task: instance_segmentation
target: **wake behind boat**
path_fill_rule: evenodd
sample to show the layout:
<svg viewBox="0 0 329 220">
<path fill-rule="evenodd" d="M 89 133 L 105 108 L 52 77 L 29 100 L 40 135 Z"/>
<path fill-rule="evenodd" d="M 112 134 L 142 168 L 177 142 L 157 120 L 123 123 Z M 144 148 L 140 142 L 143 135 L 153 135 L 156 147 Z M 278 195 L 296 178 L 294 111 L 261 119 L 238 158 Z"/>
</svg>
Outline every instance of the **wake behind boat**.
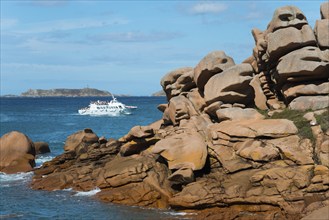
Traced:
<svg viewBox="0 0 329 220">
<path fill-rule="evenodd" d="M 78 110 L 79 115 L 93 115 L 97 116 L 108 115 L 130 114 L 131 114 L 131 109 L 134 109 L 138 107 L 136 106 L 128 106 L 120 102 L 112 95 L 112 100 L 110 101 L 95 101 L 90 103 L 89 106 Z"/>
</svg>

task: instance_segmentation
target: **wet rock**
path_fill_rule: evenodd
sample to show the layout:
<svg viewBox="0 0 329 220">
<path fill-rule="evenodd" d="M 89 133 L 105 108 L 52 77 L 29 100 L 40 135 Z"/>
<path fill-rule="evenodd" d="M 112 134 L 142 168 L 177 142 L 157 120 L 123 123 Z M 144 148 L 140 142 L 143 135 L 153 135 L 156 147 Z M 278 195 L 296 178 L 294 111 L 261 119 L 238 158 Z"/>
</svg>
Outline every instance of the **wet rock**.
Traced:
<svg viewBox="0 0 329 220">
<path fill-rule="evenodd" d="M 49 153 L 50 151 L 49 144 L 45 142 L 34 142 L 34 143 L 36 154 L 40 154 Z"/>
</svg>

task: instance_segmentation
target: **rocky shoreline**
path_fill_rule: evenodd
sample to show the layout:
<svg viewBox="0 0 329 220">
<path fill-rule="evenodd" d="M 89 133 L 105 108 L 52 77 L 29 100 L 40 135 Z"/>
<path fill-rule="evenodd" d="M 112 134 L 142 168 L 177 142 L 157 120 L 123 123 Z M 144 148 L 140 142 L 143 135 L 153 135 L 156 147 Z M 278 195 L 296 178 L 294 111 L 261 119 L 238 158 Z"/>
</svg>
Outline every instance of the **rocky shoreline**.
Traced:
<svg viewBox="0 0 329 220">
<path fill-rule="evenodd" d="M 168 102 L 157 107 L 164 114 L 161 119 L 147 126 L 135 126 L 124 136 L 117 140 L 100 137 L 88 128 L 70 135 L 65 142 L 64 153 L 34 170 L 34 175 L 31 187 L 38 190 L 60 190 L 68 188 L 79 191 L 87 191 L 97 188 L 102 190 L 95 195 L 100 201 L 129 205 L 165 209 L 181 210 L 197 213 L 190 218 L 205 219 L 308 219 L 307 215 L 317 219 L 327 219 L 329 215 L 329 43 L 329 2 L 321 4 L 321 19 L 317 21 L 314 31 L 308 24 L 305 16 L 297 7 L 289 6 L 278 8 L 265 31 L 251 30 L 255 40 L 253 55 L 240 64 L 235 64 L 233 59 L 221 51 L 213 51 L 206 56 L 194 67 L 184 67 L 168 73 L 162 78 L 161 83 Z M 26 171 L 33 169 L 34 143 L 23 138 L 25 148 L 15 158 L 12 154 L 6 165 L 1 163 L 0 172 L 18 171 L 20 166 Z M 13 139 L 8 138 L 9 134 L 1 138 L 1 152 L 6 148 L 8 157 Z"/>
</svg>

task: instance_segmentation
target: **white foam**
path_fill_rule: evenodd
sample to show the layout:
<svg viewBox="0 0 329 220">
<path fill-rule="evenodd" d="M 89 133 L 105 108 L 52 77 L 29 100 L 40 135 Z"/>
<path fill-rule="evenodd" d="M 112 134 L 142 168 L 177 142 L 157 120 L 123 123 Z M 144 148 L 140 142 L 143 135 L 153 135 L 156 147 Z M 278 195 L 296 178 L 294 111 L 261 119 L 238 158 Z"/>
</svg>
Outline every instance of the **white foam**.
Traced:
<svg viewBox="0 0 329 220">
<path fill-rule="evenodd" d="M 189 214 L 185 212 L 184 212 L 164 212 L 167 214 L 175 216 L 184 216 Z"/>
<path fill-rule="evenodd" d="M 4 183 L 19 181 L 25 181 L 23 182 L 30 180 L 33 174 L 33 172 L 21 173 L 11 174 L 7 174 L 0 172 L 0 181 L 1 185 L 5 185 Z"/>
<path fill-rule="evenodd" d="M 79 191 L 73 196 L 92 196 L 101 191 L 99 188 L 96 188 L 90 191 L 82 192 L 84 191 Z"/>
<path fill-rule="evenodd" d="M 63 189 L 63 191 L 67 191 L 70 192 L 74 190 L 71 188 L 65 188 L 67 189 Z"/>
<path fill-rule="evenodd" d="M 54 158 L 53 156 L 49 156 L 48 154 L 48 156 L 38 155 L 36 159 L 35 160 L 37 169 L 39 167 L 45 162 L 52 160 Z"/>
</svg>

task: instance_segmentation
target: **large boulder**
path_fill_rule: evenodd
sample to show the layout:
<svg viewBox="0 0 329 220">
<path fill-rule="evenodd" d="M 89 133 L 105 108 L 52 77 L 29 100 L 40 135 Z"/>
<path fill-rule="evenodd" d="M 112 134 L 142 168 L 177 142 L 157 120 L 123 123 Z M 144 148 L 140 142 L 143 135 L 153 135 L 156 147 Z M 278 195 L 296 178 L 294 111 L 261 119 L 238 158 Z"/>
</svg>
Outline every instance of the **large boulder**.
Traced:
<svg viewBox="0 0 329 220">
<path fill-rule="evenodd" d="M 170 99 L 168 108 L 166 110 L 164 114 L 165 118 L 170 120 L 174 125 L 178 125 L 181 120 L 184 119 L 188 119 L 192 116 L 197 115 L 197 113 L 191 101 L 184 96 L 180 95 L 181 96 L 176 96 Z"/>
<path fill-rule="evenodd" d="M 324 95 L 329 94 L 329 82 L 324 82 L 318 81 L 320 82 L 294 84 L 285 84 L 282 89 L 282 93 L 287 101 L 295 98 L 299 96 L 307 96 Z"/>
<path fill-rule="evenodd" d="M 64 149 L 66 152 L 71 151 L 77 151 L 75 152 L 85 151 L 85 149 L 84 148 L 94 143 L 98 142 L 98 136 L 90 129 L 84 129 L 83 131 L 79 131 L 69 136 L 66 141 L 64 147 Z"/>
<path fill-rule="evenodd" d="M 169 173 L 168 169 L 165 165 L 158 162 L 151 156 L 145 157 L 137 155 L 128 157 L 117 157 L 105 164 L 104 168 L 100 173 L 97 182 L 98 187 L 102 189 L 102 192 L 98 193 L 97 197 L 104 201 L 112 202 L 127 205 L 134 205 L 158 208 L 168 208 L 168 200 L 172 193 L 169 183 L 167 179 Z"/>
<path fill-rule="evenodd" d="M 277 30 L 286 28 L 291 27 L 299 28 L 303 26 L 308 24 L 306 17 L 300 9 L 294 6 L 285 6 L 283 7 L 277 8 L 274 13 L 272 19 L 268 25 L 267 32 L 271 33 L 276 31 Z"/>
<path fill-rule="evenodd" d="M 316 46 L 316 42 L 315 37 L 313 31 L 309 25 L 305 16 L 298 7 L 290 6 L 284 6 L 286 7 L 281 7 L 275 10 L 273 17 L 267 28 L 266 32 L 267 50 L 267 54 L 271 60 L 276 60 L 285 54 L 290 52 L 296 49 L 301 48 L 305 46 Z"/>
<path fill-rule="evenodd" d="M 220 73 L 229 68 L 235 65 L 235 64 L 232 58 L 226 55 L 225 52 L 221 51 L 213 51 L 204 57 L 198 64 L 195 68 L 194 71 L 194 82 L 195 80 L 197 86 L 202 93 L 204 89 L 204 87 L 210 78 L 214 75 Z"/>
<path fill-rule="evenodd" d="M 256 138 L 259 137 L 271 137 L 273 138 L 284 137 L 295 134 L 299 131 L 292 121 L 285 119 L 264 119 L 266 120 L 258 119 L 255 120 L 244 120 L 238 121 L 240 120 L 230 121 L 224 121 L 218 124 L 213 124 L 208 127 L 209 132 L 208 133 L 212 135 L 212 139 L 217 138 L 223 135 L 234 137 Z"/>
<path fill-rule="evenodd" d="M 156 143 L 152 151 L 154 153 L 159 154 L 167 160 L 169 169 L 191 168 L 193 170 L 201 170 L 204 166 L 206 162 L 207 154 L 207 146 L 202 136 L 198 132 L 192 131 L 179 134 L 174 134 L 174 135 L 161 140 Z"/>
<path fill-rule="evenodd" d="M 328 55 L 329 51 L 321 51 L 316 47 L 306 47 L 294 51 L 280 58 L 279 62 L 276 68 L 277 72 L 277 80 L 279 84 L 284 84 L 288 82 L 300 82 L 312 80 L 328 80 L 329 74 L 329 64 Z"/>
<path fill-rule="evenodd" d="M 34 143 L 36 154 L 40 154 L 49 153 L 50 151 L 49 144 L 45 142 L 34 142 Z"/>
<path fill-rule="evenodd" d="M 130 141 L 137 138 L 138 139 L 150 137 L 154 135 L 154 131 L 152 127 L 148 126 L 135 126 L 131 128 L 131 129 L 128 133 L 128 134 L 124 136 L 124 138 L 126 141 Z"/>
<path fill-rule="evenodd" d="M 35 165 L 35 148 L 33 142 L 24 134 L 15 130 L 4 135 L 0 139 L 0 172 L 8 173 L 27 172 L 32 170 Z"/>
<path fill-rule="evenodd" d="M 299 49 L 306 46 L 316 46 L 316 41 L 314 33 L 312 29 L 309 25 L 304 25 L 300 30 L 293 27 L 289 27 L 282 29 L 277 30 L 274 32 L 267 35 L 268 40 L 268 44 L 267 53 L 272 60 L 276 60 L 282 56 L 294 50 Z"/>
<path fill-rule="evenodd" d="M 239 64 L 232 67 L 219 74 L 217 74 L 211 78 L 209 80 L 205 86 L 204 93 L 204 97 L 207 104 L 209 105 L 214 102 L 219 101 L 226 103 L 232 103 L 230 104 L 236 103 L 249 104 L 254 99 L 254 95 L 253 88 L 249 84 L 253 77 L 254 72 L 252 66 L 249 64 Z"/>
<path fill-rule="evenodd" d="M 239 120 L 258 119 L 264 119 L 265 117 L 256 110 L 252 108 L 248 108 L 244 109 L 235 107 L 231 108 L 220 109 L 216 111 L 216 114 L 219 121 L 230 120 Z"/>
<path fill-rule="evenodd" d="M 162 78 L 160 83 L 167 96 L 167 100 L 171 100 L 171 97 L 179 95 L 182 91 L 187 91 L 192 88 L 196 86 L 195 85 L 193 78 L 194 73 L 193 68 L 189 67 L 183 67 L 172 71 L 168 73 Z"/>
<path fill-rule="evenodd" d="M 326 96 L 301 96 L 296 98 L 292 101 L 290 103 L 288 107 L 293 110 L 299 110 L 303 111 L 311 109 L 314 110 L 322 109 L 328 107 L 329 107 L 329 96 L 325 95 Z"/>
</svg>

